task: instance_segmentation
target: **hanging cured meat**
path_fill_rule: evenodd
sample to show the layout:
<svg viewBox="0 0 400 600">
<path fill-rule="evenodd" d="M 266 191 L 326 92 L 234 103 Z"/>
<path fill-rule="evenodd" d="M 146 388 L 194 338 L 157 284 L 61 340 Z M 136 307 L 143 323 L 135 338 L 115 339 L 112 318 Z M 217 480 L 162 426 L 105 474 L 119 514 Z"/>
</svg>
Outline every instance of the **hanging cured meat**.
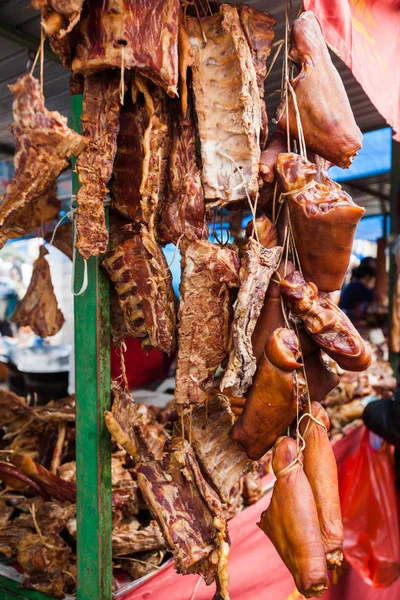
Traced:
<svg viewBox="0 0 400 600">
<path fill-rule="evenodd" d="M 126 69 L 135 69 L 165 89 L 170 96 L 177 96 L 178 72 L 178 25 L 180 4 L 179 0 L 116 0 L 106 3 L 101 0 L 91 0 L 88 4 L 88 14 L 80 23 L 78 28 L 74 58 L 72 64 L 72 71 L 89 73 L 110 68 L 120 68 L 123 64 Z"/>
<path fill-rule="evenodd" d="M 367 369 L 371 362 L 371 352 L 366 348 L 360 335 L 346 315 L 331 301 L 328 295 L 320 294 L 314 283 L 307 283 L 298 271 L 295 271 L 279 282 L 279 288 L 283 298 L 292 312 L 303 324 L 307 332 L 316 343 L 344 369 L 352 371 L 361 371 Z"/>
<path fill-rule="evenodd" d="M 112 202 L 113 207 L 132 222 L 142 222 L 142 211 L 140 191 L 144 158 L 144 150 L 143 145 L 144 135 L 149 123 L 148 113 L 141 97 L 137 97 L 134 103 L 129 92 L 125 97 L 124 104 L 121 108 L 120 117 L 120 129 L 117 142 L 117 151 L 114 162 L 113 177 L 111 184 Z"/>
<path fill-rule="evenodd" d="M 44 246 L 41 245 L 38 258 L 34 263 L 31 281 L 24 297 L 13 314 L 10 320 L 21 326 L 30 326 L 33 331 L 39 336 L 43 338 L 55 335 L 61 328 L 65 320 L 63 315 L 58 306 L 51 279 L 49 264 L 45 258 L 48 252 Z"/>
<path fill-rule="evenodd" d="M 267 452 L 274 444 L 278 437 L 284 433 L 304 405 L 306 397 L 306 387 L 304 379 L 297 371 L 302 366 L 299 360 L 301 355 L 297 338 L 293 330 L 281 328 L 268 340 L 264 353 L 259 362 L 252 386 L 247 396 L 243 411 L 230 432 L 231 437 L 242 446 L 250 458 L 257 460 Z"/>
<path fill-rule="evenodd" d="M 137 470 L 137 480 L 143 496 L 161 527 L 166 542 L 175 557 L 175 569 L 182 574 L 199 573 L 208 585 L 217 579 L 217 593 L 213 599 L 229 600 L 227 589 L 228 580 L 227 563 L 229 549 L 226 526 L 221 503 L 216 493 L 202 476 L 192 448 L 186 440 L 175 436 L 166 446 L 167 454 L 161 462 L 153 461 L 140 464 Z"/>
<path fill-rule="evenodd" d="M 76 26 L 80 21 L 84 0 L 32 0 L 32 6 L 36 9 L 41 11 L 41 24 L 46 35 L 48 36 L 52 50 L 58 55 L 65 67 L 70 68 L 71 66 L 75 43 L 75 36 Z"/>
<path fill-rule="evenodd" d="M 109 73 L 103 73 L 85 77 L 83 107 L 81 119 L 82 134 L 88 139 L 88 144 L 77 160 L 76 167 L 81 186 L 77 195 L 78 212 L 77 227 L 77 247 L 84 258 L 101 254 L 106 251 L 108 240 L 103 202 L 108 191 L 107 184 L 112 174 L 114 159 L 117 147 L 117 139 L 119 128 L 120 101 L 119 96 L 120 78 Z"/>
<path fill-rule="evenodd" d="M 316 180 L 317 169 L 314 164 L 304 160 L 299 155 L 292 153 L 283 153 L 278 156 L 276 167 L 280 183 L 285 191 L 289 209 L 291 227 L 302 271 L 306 279 L 314 282 L 321 291 L 328 292 L 340 289 L 347 269 L 351 254 L 355 229 L 365 210 L 355 204 L 347 193 L 336 183 L 329 179 L 326 171 L 320 171 L 319 179 Z"/>
<path fill-rule="evenodd" d="M 328 569 L 333 569 L 340 566 L 343 560 L 343 524 L 342 524 L 336 461 L 328 434 L 330 426 L 329 418 L 323 407 L 318 402 L 311 402 L 311 414 L 315 421 L 306 416 L 302 418 L 299 427 L 305 446 L 303 450 L 304 471 L 311 486 L 317 509 L 322 540 L 324 547 Z M 309 413 L 308 406 L 305 410 L 305 414 Z"/>
<path fill-rule="evenodd" d="M 142 176 L 139 190 L 141 199 L 141 212 L 143 222 L 147 224 L 151 233 L 153 234 L 156 219 L 158 215 L 159 205 L 163 195 L 167 176 L 168 157 L 170 145 L 170 137 L 169 116 L 166 103 L 167 99 L 165 94 L 161 89 L 146 81 L 143 77 L 136 75 L 135 81 L 139 91 L 143 94 L 149 121 L 143 135 L 143 155 Z"/>
<path fill-rule="evenodd" d="M 83 137 L 70 130 L 67 126 L 67 119 L 55 111 L 51 112 L 44 107 L 44 100 L 39 81 L 29 75 L 25 75 L 10 87 L 14 97 L 13 107 L 14 121 L 12 129 L 16 144 L 15 165 L 15 175 L 8 185 L 0 209 L 0 226 L 1 234 L 0 239 L 3 245 L 7 238 L 7 232 L 17 225 L 16 219 L 27 206 L 39 201 L 46 194 L 57 178 L 68 167 L 71 156 L 76 155 L 83 149 L 86 143 Z"/>
<path fill-rule="evenodd" d="M 185 433 L 190 436 L 192 446 L 201 469 L 207 480 L 217 492 L 222 502 L 229 503 L 231 491 L 238 483 L 241 477 L 251 469 L 254 464 L 240 446 L 229 437 L 229 432 L 234 422 L 234 416 L 230 408 L 229 400 L 221 394 L 217 394 L 205 404 L 195 407 L 192 412 L 186 415 L 183 420 L 184 428 L 183 433 L 180 421 L 176 423 L 177 430 L 179 434 Z"/>
<path fill-rule="evenodd" d="M 221 384 L 221 390 L 230 386 L 235 397 L 244 395 L 252 381 L 257 365 L 252 346 L 252 336 L 263 305 L 266 292 L 272 275 L 278 265 L 283 248 L 276 246 L 277 237 L 275 227 L 267 217 L 260 217 L 254 221 L 257 235 L 251 234 L 253 221 L 248 231 L 248 235 L 240 270 L 240 287 L 237 300 L 235 305 L 232 332 L 232 348 L 227 369 Z"/>
<path fill-rule="evenodd" d="M 170 145 L 170 119 L 166 103 L 167 97 L 164 91 L 136 73 L 135 81 L 131 86 L 131 94 L 128 94 L 126 105 L 121 109 L 120 126 L 112 183 L 113 207 L 132 222 L 145 223 L 152 233 L 158 218 L 159 205 L 164 193 L 167 175 L 168 157 Z"/>
<path fill-rule="evenodd" d="M 63 37 L 73 29 L 79 21 L 81 14 L 84 0 L 32 0 L 32 6 L 37 10 L 41 9 L 42 15 L 42 25 L 46 34 L 53 36 L 59 39 Z"/>
<path fill-rule="evenodd" d="M 347 169 L 362 145 L 362 135 L 355 121 L 343 83 L 331 60 L 319 23 L 312 11 L 304 11 L 292 26 L 290 57 L 301 69 L 299 74 L 290 82 L 296 95 L 306 147 L 332 163 Z M 289 129 L 292 136 L 299 139 L 293 95 L 289 93 Z M 282 131 L 286 130 L 287 123 L 286 108 L 286 99 L 284 97 L 277 109 L 277 118 L 278 126 Z"/>
<path fill-rule="evenodd" d="M 269 13 L 260 11 L 244 4 L 238 6 L 240 21 L 251 51 L 255 68 L 260 98 L 261 118 L 260 149 L 264 150 L 268 137 L 268 119 L 266 107 L 264 99 L 265 92 L 264 85 L 267 73 L 267 67 L 266 62 L 270 54 L 274 37 L 274 33 L 273 28 L 276 23 L 275 19 Z"/>
<path fill-rule="evenodd" d="M 205 199 L 219 204 L 223 204 L 255 196 L 258 190 L 258 167 L 260 155 L 259 139 L 260 135 L 261 113 L 260 101 L 256 73 L 250 49 L 240 24 L 237 8 L 223 3 L 218 13 L 199 19 L 189 16 L 186 22 L 187 32 L 191 48 L 193 83 L 193 89 L 201 148 L 202 170 L 202 177 Z"/>
<path fill-rule="evenodd" d="M 57 218 L 60 212 L 61 204 L 56 195 L 57 189 L 56 181 L 48 188 L 40 199 L 36 202 L 23 207 L 16 213 L 14 219 L 7 224 L 0 233 L 0 248 L 9 239 L 16 239 L 36 230 L 42 230 L 39 232 L 44 233 L 45 228 L 53 223 Z"/>
<path fill-rule="evenodd" d="M 159 236 L 163 243 L 177 243 L 183 234 L 190 242 L 208 237 L 208 229 L 205 219 L 205 207 L 203 190 L 201 182 L 201 175 L 196 154 L 196 129 L 192 113 L 190 109 L 185 117 L 176 115 L 173 120 L 172 135 L 172 140 L 169 158 L 167 192 L 161 215 L 159 230 Z"/>
<path fill-rule="evenodd" d="M 321 538 L 317 509 L 312 490 L 303 469 L 301 458 L 298 454 L 296 442 L 292 438 L 284 437 L 278 440 L 274 449 L 272 464 L 276 479 L 270 504 L 267 510 L 262 513 L 260 522 L 257 524 L 273 543 L 281 558 L 291 573 L 295 581 L 298 591 L 307 598 L 314 597 L 321 597 L 328 586 L 328 581 L 324 548 Z"/>
<path fill-rule="evenodd" d="M 120 305 L 124 312 L 126 328 L 131 335 L 140 339 L 142 347 L 147 351 L 153 348 L 157 348 L 168 354 L 174 353 L 176 342 L 175 333 L 176 325 L 175 302 L 172 284 L 172 278 L 164 255 L 145 227 L 141 227 L 140 234 L 136 234 L 130 225 L 123 227 L 112 241 L 112 248 L 107 254 L 102 264 L 114 285 L 118 295 Z"/>
<path fill-rule="evenodd" d="M 206 398 L 206 391 L 211 387 L 215 373 L 220 365 L 228 355 L 230 326 L 232 311 L 231 291 L 239 286 L 239 274 L 240 262 L 236 252 L 226 247 L 222 248 L 207 241 L 198 241 L 187 244 L 182 257 L 182 277 L 180 289 L 181 298 L 179 312 L 179 344 L 176 379 L 175 401 L 182 405 L 203 403 Z"/>
</svg>

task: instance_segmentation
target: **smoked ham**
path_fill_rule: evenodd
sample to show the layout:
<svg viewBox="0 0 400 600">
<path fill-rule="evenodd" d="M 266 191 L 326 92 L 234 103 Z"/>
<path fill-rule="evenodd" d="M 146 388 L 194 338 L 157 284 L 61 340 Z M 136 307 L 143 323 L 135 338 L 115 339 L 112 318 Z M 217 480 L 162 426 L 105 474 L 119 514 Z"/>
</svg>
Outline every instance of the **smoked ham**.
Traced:
<svg viewBox="0 0 400 600">
<path fill-rule="evenodd" d="M 273 446 L 278 437 L 284 433 L 304 405 L 306 392 L 305 380 L 297 370 L 302 364 L 298 362 L 301 355 L 298 343 L 298 338 L 292 330 L 281 328 L 279 342 L 271 345 L 267 343 L 265 351 L 258 364 L 257 371 L 251 388 L 247 396 L 243 411 L 233 427 L 230 434 L 233 440 L 240 444 L 251 459 L 258 460 Z"/>
<path fill-rule="evenodd" d="M 263 512 L 258 526 L 269 538 L 274 545 L 281 558 L 293 576 L 298 591 L 307 598 L 314 597 L 321 597 L 328 585 L 325 554 L 321 536 L 316 504 L 310 484 L 303 469 L 302 458 L 298 453 L 296 441 L 287 437 L 282 437 L 276 443 L 273 454 L 272 464 L 276 479 L 270 504 L 267 510 Z"/>
<path fill-rule="evenodd" d="M 325 552 L 328 569 L 333 569 L 341 565 L 343 558 L 343 524 L 342 524 L 336 461 L 328 435 L 330 425 L 329 418 L 324 408 L 317 402 L 311 402 L 311 414 L 314 420 L 304 415 L 299 425 L 300 433 L 304 441 L 303 457 L 304 471 L 311 486 L 317 509 L 322 540 Z M 303 414 L 307 415 L 309 411 L 308 405 Z"/>
<path fill-rule="evenodd" d="M 85 77 L 83 107 L 81 118 L 82 132 L 88 142 L 86 147 L 77 160 L 76 166 L 79 182 L 81 186 L 77 194 L 78 213 L 77 224 L 77 247 L 85 260 L 91 256 L 98 256 L 106 251 L 108 240 L 103 202 L 108 191 L 107 184 L 112 174 L 119 127 L 120 100 L 119 95 L 120 77 L 106 72 Z"/>
<path fill-rule="evenodd" d="M 331 292 L 340 289 L 348 266 L 352 250 L 354 236 L 357 225 L 366 210 L 354 203 L 349 195 L 341 189 L 340 185 L 332 181 L 328 176 L 326 170 L 319 170 L 318 177 L 316 165 L 303 159 L 300 155 L 292 153 L 283 153 L 278 156 L 276 167 L 280 184 L 285 192 L 290 216 L 290 222 L 300 264 L 305 278 L 314 282 L 320 291 Z"/>
<path fill-rule="evenodd" d="M 41 245 L 39 252 L 39 256 L 33 265 L 32 277 L 27 292 L 17 307 L 16 311 L 12 315 L 11 320 L 21 326 L 29 326 L 36 334 L 42 338 L 52 336 L 59 332 L 65 320 L 61 310 L 59 309 L 52 282 L 49 265 L 45 257 L 48 253 L 47 249 Z"/>
<path fill-rule="evenodd" d="M 227 247 L 222 248 L 210 242 L 202 240 L 188 244 L 182 255 L 182 277 L 180 289 L 179 328 L 179 344 L 176 379 L 175 398 L 176 404 L 185 405 L 203 403 L 206 399 L 206 392 L 212 385 L 214 376 L 218 368 L 229 354 L 229 339 L 232 310 L 231 291 L 239 286 L 239 272 L 240 264 L 237 252 Z"/>
<path fill-rule="evenodd" d="M 221 384 L 221 390 L 230 387 L 235 396 L 241 396 L 245 394 L 252 381 L 257 365 L 252 346 L 252 336 L 264 302 L 265 296 L 272 274 L 278 266 L 282 251 L 281 247 L 276 245 L 277 236 L 275 227 L 266 216 L 255 219 L 255 232 L 248 235 L 240 270 L 240 288 L 235 306 L 232 330 L 232 347 L 227 368 Z"/>
<path fill-rule="evenodd" d="M 295 271 L 285 278 L 280 280 L 279 287 L 282 297 L 294 316 L 302 322 L 308 335 L 331 357 L 345 370 L 356 371 L 365 370 L 371 363 L 371 353 L 366 347 L 360 335 L 348 318 L 327 295 L 319 294 L 315 284 L 306 282 L 299 271 Z"/>
<path fill-rule="evenodd" d="M 61 173 L 68 168 L 71 156 L 77 156 L 85 146 L 86 142 L 84 138 L 68 128 L 67 123 L 67 118 L 54 111 L 50 112 L 44 107 L 44 99 L 39 81 L 30 75 L 24 75 L 14 84 L 9 87 L 14 97 L 13 106 L 14 122 L 12 126 L 12 131 L 16 142 L 15 169 L 14 177 L 8 185 L 3 200 L 0 205 L 0 241 L 3 245 L 7 239 L 7 233 L 17 224 L 16 219 L 26 207 L 40 200 L 45 195 Z"/>
<path fill-rule="evenodd" d="M 143 224 L 139 234 L 135 233 L 131 225 L 126 225 L 112 238 L 112 248 L 107 254 L 102 264 L 114 285 L 118 294 L 119 302 L 125 317 L 125 324 L 129 334 L 140 339 L 143 349 L 149 352 L 151 348 L 157 348 L 168 354 L 173 354 L 176 346 L 176 325 L 175 302 L 171 275 L 164 254 Z"/>
<path fill-rule="evenodd" d="M 296 97 L 306 147 L 334 164 L 343 168 L 348 168 L 362 144 L 362 134 L 356 123 L 341 79 L 331 60 L 320 25 L 312 11 L 304 11 L 294 22 L 292 27 L 290 57 L 300 67 L 300 73 L 290 82 Z M 292 93 L 288 92 L 290 134 L 298 140 L 299 136 L 297 124 L 295 104 Z M 286 98 L 284 97 L 278 107 L 276 116 L 278 127 L 285 132 L 287 127 Z"/>
<path fill-rule="evenodd" d="M 186 23 L 193 78 L 193 90 L 200 142 L 202 167 L 202 181 L 206 201 L 221 205 L 234 201 L 255 197 L 258 190 L 258 168 L 260 156 L 260 136 L 261 110 L 256 71 L 250 49 L 241 26 L 237 8 L 223 3 L 218 12 L 205 18 L 188 17 Z"/>
<path fill-rule="evenodd" d="M 72 67 L 73 72 L 91 73 L 109 68 L 118 68 L 133 69 L 145 76 L 161 87 L 171 96 L 177 95 L 178 73 L 178 29 L 180 0 L 116 0 L 106 3 L 101 0 L 93 0 L 88 3 L 87 16 L 81 20 L 77 29 L 76 45 Z"/>
</svg>

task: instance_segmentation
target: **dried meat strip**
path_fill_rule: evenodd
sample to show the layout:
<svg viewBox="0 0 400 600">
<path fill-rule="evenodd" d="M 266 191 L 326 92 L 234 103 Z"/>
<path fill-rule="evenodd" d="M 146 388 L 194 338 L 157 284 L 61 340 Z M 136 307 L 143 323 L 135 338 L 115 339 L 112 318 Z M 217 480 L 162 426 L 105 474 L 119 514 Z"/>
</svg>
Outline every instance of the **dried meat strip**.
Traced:
<svg viewBox="0 0 400 600">
<path fill-rule="evenodd" d="M 43 338 L 55 335 L 61 328 L 65 320 L 63 314 L 59 308 L 52 283 L 49 265 L 45 257 L 48 253 L 47 249 L 41 245 L 38 258 L 34 263 L 31 281 L 24 297 L 13 314 L 11 320 L 21 326 L 30 326 L 33 331 L 39 336 Z"/>
<path fill-rule="evenodd" d="M 224 204 L 255 196 L 258 190 L 258 168 L 260 156 L 260 139 L 261 109 L 256 72 L 248 43 L 241 27 L 237 8 L 223 3 L 218 13 L 201 19 L 188 16 L 186 24 L 192 58 L 193 90 L 201 149 L 203 187 L 206 201 L 213 201 L 217 204 Z"/>
<path fill-rule="evenodd" d="M 266 62 L 270 54 L 274 37 L 274 32 L 273 28 L 277 21 L 267 12 L 260 11 L 242 3 L 238 8 L 241 24 L 251 51 L 256 72 L 258 88 L 261 101 L 261 123 L 260 146 L 262 151 L 264 149 L 268 138 L 268 117 L 264 97 L 265 93 L 264 84 L 267 74 L 267 69 Z"/>
<path fill-rule="evenodd" d="M 230 354 L 229 361 L 224 377 L 221 383 L 221 391 L 225 388 L 232 388 L 233 395 L 239 397 L 244 395 L 251 384 L 257 365 L 252 346 L 252 336 L 263 306 L 266 293 L 273 273 L 278 266 L 282 252 L 282 247 L 276 245 L 277 238 L 275 226 L 271 223 L 267 217 L 260 217 L 255 221 L 259 237 L 248 237 L 241 263 L 240 274 L 240 287 L 237 300 L 235 305 L 232 332 L 232 343 L 233 347 Z"/>
<path fill-rule="evenodd" d="M 73 259 L 73 227 L 71 221 L 57 228 L 57 231 L 53 239 L 53 230 L 45 234 L 44 238 L 47 243 L 51 241 L 52 245 L 62 252 L 72 261 Z"/>
<path fill-rule="evenodd" d="M 140 490 L 161 528 L 166 542 L 173 553 L 177 571 L 182 574 L 199 573 L 208 585 L 217 579 L 219 589 L 215 597 L 228 600 L 227 585 L 228 581 L 227 560 L 229 549 L 226 526 L 222 506 L 217 494 L 203 478 L 192 448 L 187 441 L 181 438 L 174 438 L 167 445 L 167 453 L 162 462 L 154 461 L 140 464 L 137 469 L 137 478 Z"/>
<path fill-rule="evenodd" d="M 116 237 L 102 264 L 115 286 L 125 317 L 125 324 L 131 336 L 140 338 L 142 346 L 147 352 L 152 348 L 157 348 L 168 354 L 172 354 L 176 346 L 176 318 L 174 292 L 172 286 L 172 278 L 164 255 L 161 249 L 149 233 L 145 226 L 141 227 L 140 234 L 135 233 L 130 226 L 125 226 Z"/>
<path fill-rule="evenodd" d="M 149 120 L 148 125 L 143 135 L 143 155 L 142 176 L 140 188 L 142 221 L 147 224 L 151 233 L 153 234 L 159 210 L 159 204 L 162 199 L 167 177 L 168 157 L 170 146 L 170 130 L 169 113 L 167 107 L 167 97 L 161 88 L 148 84 L 145 78 L 136 75 L 135 81 L 139 91 L 143 94 Z"/>
<path fill-rule="evenodd" d="M 158 220 L 161 201 L 164 195 L 167 177 L 168 159 L 170 144 L 170 120 L 166 93 L 161 89 L 137 74 L 120 116 L 120 128 L 112 183 L 113 207 L 133 223 L 146 223 L 152 233 Z"/>
<path fill-rule="evenodd" d="M 88 13 L 86 18 L 82 19 L 78 27 L 77 40 L 72 68 L 74 72 L 90 73 L 108 68 L 120 68 L 123 62 L 126 69 L 134 69 L 164 88 L 171 97 L 177 95 L 178 73 L 178 29 L 180 0 L 115 0 L 111 1 L 91 0 L 88 4 Z"/>
<path fill-rule="evenodd" d="M 350 196 L 341 189 L 340 185 L 332 181 L 320 164 L 318 170 L 315 164 L 305 160 L 298 154 L 288 153 L 278 155 L 276 169 L 280 183 L 286 194 L 290 217 L 290 221 L 300 265 L 305 278 L 314 282 L 320 291 L 331 292 L 341 288 L 349 263 L 356 226 L 366 210 L 354 203 Z"/>
<path fill-rule="evenodd" d="M 132 222 L 137 223 L 142 222 L 142 213 L 140 189 L 142 180 L 142 173 L 144 157 L 143 138 L 149 123 L 148 113 L 145 106 L 139 96 L 134 103 L 130 94 L 126 94 L 123 107 L 121 107 L 120 120 L 120 129 L 117 144 L 117 151 L 114 163 L 113 178 L 111 184 L 113 207 Z"/>
<path fill-rule="evenodd" d="M 69 165 L 69 161 L 72 155 L 78 155 L 86 143 L 85 139 L 67 127 L 67 119 L 55 111 L 51 112 L 45 108 L 43 94 L 38 80 L 29 75 L 25 75 L 10 87 L 14 97 L 13 107 L 14 121 L 12 129 L 16 144 L 15 165 L 15 173 L 12 181 L 8 184 L 4 198 L 0 206 L 0 218 L 1 242 L 5 242 L 7 229 L 17 224 L 16 220 L 20 211 L 29 205 L 39 201 L 46 193 L 57 178 Z"/>
<path fill-rule="evenodd" d="M 77 225 L 77 247 L 84 259 L 104 253 L 107 249 L 108 237 L 105 221 L 105 215 L 103 201 L 108 191 L 107 184 L 112 174 L 115 154 L 117 147 L 117 138 L 119 130 L 119 123 L 120 101 L 119 96 L 120 78 L 108 72 L 85 77 L 83 107 L 81 118 L 82 134 L 88 139 L 88 144 L 77 160 L 76 167 L 81 186 L 77 195 L 78 212 Z"/>
<path fill-rule="evenodd" d="M 169 159 L 167 195 L 162 209 L 159 230 L 159 236 L 162 242 L 176 244 L 182 235 L 191 241 L 207 238 L 208 228 L 206 224 L 204 196 L 201 180 L 201 173 L 196 154 L 196 129 L 192 114 L 189 110 L 186 117 L 177 116 L 173 122 L 171 147 Z"/>
<path fill-rule="evenodd" d="M 231 314 L 231 290 L 239 286 L 239 274 L 240 262 L 236 252 L 226 247 L 222 248 L 207 241 L 196 241 L 187 245 L 182 256 L 182 279 L 180 289 L 181 298 L 179 312 L 179 345 L 176 380 L 175 399 L 177 403 L 183 405 L 203 403 L 206 398 L 206 391 L 211 387 L 216 370 L 228 355 Z"/>
<path fill-rule="evenodd" d="M 362 134 L 355 121 L 343 83 L 331 60 L 320 25 L 312 11 L 305 11 L 295 21 L 292 28 L 290 57 L 301 69 L 298 75 L 290 82 L 296 96 L 306 147 L 339 167 L 348 168 L 362 145 Z M 295 106 L 292 93 L 288 98 L 289 107 L 289 129 L 292 136 L 298 139 L 298 131 Z M 283 98 L 277 109 L 277 122 L 280 129 L 285 132 L 287 127 L 286 98 Z"/>
<path fill-rule="evenodd" d="M 233 489 L 238 483 L 241 477 L 249 471 L 255 464 L 248 457 L 241 447 L 228 436 L 234 422 L 234 416 L 230 408 L 230 402 L 226 397 L 217 393 L 206 405 L 197 406 L 183 418 L 184 430 L 190 437 L 192 446 L 199 464 L 204 475 L 207 480 L 217 492 L 223 503 L 229 503 Z M 181 422 L 179 419 L 176 424 L 177 431 L 182 435 Z"/>
</svg>

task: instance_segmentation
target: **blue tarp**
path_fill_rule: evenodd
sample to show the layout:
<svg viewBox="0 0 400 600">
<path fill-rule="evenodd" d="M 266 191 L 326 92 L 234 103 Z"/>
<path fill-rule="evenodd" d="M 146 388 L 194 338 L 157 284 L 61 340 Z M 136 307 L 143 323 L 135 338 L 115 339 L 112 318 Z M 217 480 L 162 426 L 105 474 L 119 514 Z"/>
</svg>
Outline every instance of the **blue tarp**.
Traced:
<svg viewBox="0 0 400 600">
<path fill-rule="evenodd" d="M 377 175 L 390 171 L 391 167 L 391 158 L 392 130 L 389 126 L 381 129 L 368 132 L 363 135 L 363 146 L 354 160 L 349 169 L 342 169 L 338 167 L 332 167 L 329 172 L 331 178 L 336 181 L 340 182 L 365 177 Z"/>
</svg>

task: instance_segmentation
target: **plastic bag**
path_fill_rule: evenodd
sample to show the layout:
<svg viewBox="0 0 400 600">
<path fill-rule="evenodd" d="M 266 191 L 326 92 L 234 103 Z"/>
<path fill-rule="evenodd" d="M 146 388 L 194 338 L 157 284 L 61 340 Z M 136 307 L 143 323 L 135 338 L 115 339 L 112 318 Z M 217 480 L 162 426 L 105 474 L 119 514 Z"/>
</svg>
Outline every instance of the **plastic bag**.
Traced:
<svg viewBox="0 0 400 600">
<path fill-rule="evenodd" d="M 340 490 L 344 531 L 344 553 L 346 559 L 367 584 L 377 587 L 387 587 L 400 576 L 400 543 L 397 498 L 394 478 L 393 459 L 390 447 L 379 437 L 365 428 L 359 448 L 349 457 Z"/>
</svg>

